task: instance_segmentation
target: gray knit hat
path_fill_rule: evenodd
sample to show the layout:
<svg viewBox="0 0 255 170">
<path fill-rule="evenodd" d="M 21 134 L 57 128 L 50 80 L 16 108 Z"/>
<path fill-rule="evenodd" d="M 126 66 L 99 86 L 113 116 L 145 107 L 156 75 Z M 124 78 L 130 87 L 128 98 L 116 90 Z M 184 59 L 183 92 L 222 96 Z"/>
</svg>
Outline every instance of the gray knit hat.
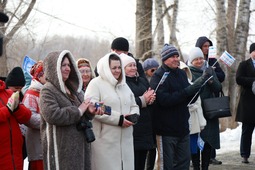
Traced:
<svg viewBox="0 0 255 170">
<path fill-rule="evenodd" d="M 158 68 L 159 66 L 159 64 L 156 59 L 152 58 L 149 58 L 144 61 L 142 66 L 143 66 L 144 71 L 146 71 L 152 68 Z"/>
<path fill-rule="evenodd" d="M 162 61 L 164 61 L 171 57 L 175 55 L 178 55 L 179 57 L 179 53 L 178 51 L 174 46 L 167 44 L 165 44 L 161 52 L 161 57 Z"/>
</svg>

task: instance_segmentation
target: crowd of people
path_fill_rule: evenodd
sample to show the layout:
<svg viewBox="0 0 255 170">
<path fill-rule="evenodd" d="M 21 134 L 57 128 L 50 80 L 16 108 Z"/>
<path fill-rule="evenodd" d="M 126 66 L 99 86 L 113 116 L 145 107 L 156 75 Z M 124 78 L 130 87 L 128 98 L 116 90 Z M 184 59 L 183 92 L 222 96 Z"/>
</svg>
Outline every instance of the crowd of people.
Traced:
<svg viewBox="0 0 255 170">
<path fill-rule="evenodd" d="M 179 51 L 172 44 L 165 44 L 162 48 L 159 61 L 154 55 L 147 59 L 142 63 L 129 52 L 129 41 L 121 36 L 113 40 L 111 46 L 111 51 L 101 58 L 93 68 L 88 58 L 75 59 L 71 52 L 67 50 L 50 52 L 43 61 L 37 61 L 30 70 L 31 80 L 26 88 L 25 76 L 21 67 L 14 67 L 6 78 L 1 78 L 0 83 L 0 167 L 4 170 L 23 170 L 23 161 L 27 156 L 29 163 L 28 170 L 48 170 L 52 169 L 61 170 L 79 169 L 90 170 L 152 170 L 156 169 L 173 170 L 189 170 L 192 166 L 194 170 L 208 170 L 210 164 L 222 165 L 222 162 L 216 159 L 216 149 L 220 149 L 220 131 L 218 118 L 210 119 L 204 116 L 203 100 L 217 96 L 222 90 L 222 83 L 225 79 L 225 74 L 218 63 L 217 59 L 208 57 L 209 49 L 214 44 L 206 36 L 198 37 L 195 47 L 191 48 L 187 60 L 181 62 Z M 252 135 L 255 125 L 252 104 L 255 100 L 255 42 L 250 45 L 250 58 L 240 63 L 236 75 L 236 83 L 242 87 L 237 112 L 236 121 L 242 122 L 242 132 L 240 144 L 240 154 L 242 158 L 242 163 L 249 163 L 248 159 L 251 153 Z"/>
</svg>

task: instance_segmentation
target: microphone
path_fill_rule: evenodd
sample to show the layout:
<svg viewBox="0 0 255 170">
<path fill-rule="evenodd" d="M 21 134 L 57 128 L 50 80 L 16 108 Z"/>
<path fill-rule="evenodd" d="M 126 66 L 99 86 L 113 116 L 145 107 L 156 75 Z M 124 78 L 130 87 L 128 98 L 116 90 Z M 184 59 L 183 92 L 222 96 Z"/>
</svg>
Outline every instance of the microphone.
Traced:
<svg viewBox="0 0 255 170">
<path fill-rule="evenodd" d="M 2 12 L 0 12 L 0 22 L 4 23 L 8 22 L 9 18 L 7 15 Z"/>
</svg>

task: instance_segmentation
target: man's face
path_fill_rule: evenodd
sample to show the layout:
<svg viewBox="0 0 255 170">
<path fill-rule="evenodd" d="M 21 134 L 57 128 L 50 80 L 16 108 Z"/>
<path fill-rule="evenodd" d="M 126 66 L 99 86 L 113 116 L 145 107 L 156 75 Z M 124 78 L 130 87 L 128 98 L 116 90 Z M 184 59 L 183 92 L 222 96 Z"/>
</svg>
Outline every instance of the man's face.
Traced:
<svg viewBox="0 0 255 170">
<path fill-rule="evenodd" d="M 208 41 L 206 42 L 202 45 L 202 49 L 201 49 L 203 53 L 205 56 L 208 55 L 210 43 Z"/>
<path fill-rule="evenodd" d="M 251 58 L 255 60 L 255 50 L 250 54 Z"/>
<path fill-rule="evenodd" d="M 128 54 L 128 51 L 116 50 L 115 48 L 113 51 L 117 53 L 119 55 L 123 53 L 126 54 Z"/>
<path fill-rule="evenodd" d="M 164 64 L 168 66 L 169 68 L 174 69 L 178 68 L 180 64 L 179 56 L 177 55 L 175 55 L 170 57 L 164 61 Z"/>
</svg>

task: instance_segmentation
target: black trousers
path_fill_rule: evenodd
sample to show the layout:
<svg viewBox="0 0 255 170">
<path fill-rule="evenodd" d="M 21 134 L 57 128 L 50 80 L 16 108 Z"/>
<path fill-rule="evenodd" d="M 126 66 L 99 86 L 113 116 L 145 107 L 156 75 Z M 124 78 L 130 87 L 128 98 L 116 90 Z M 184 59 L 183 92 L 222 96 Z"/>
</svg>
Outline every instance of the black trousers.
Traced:
<svg viewBox="0 0 255 170">
<path fill-rule="evenodd" d="M 135 155 L 134 154 L 135 158 L 135 170 L 144 170 L 145 166 L 146 157 L 148 150 L 136 150 L 134 151 Z"/>
<path fill-rule="evenodd" d="M 243 157 L 249 158 L 251 152 L 252 136 L 253 130 L 254 132 L 255 123 L 242 123 L 242 129 L 240 149 L 240 155 Z"/>
</svg>

